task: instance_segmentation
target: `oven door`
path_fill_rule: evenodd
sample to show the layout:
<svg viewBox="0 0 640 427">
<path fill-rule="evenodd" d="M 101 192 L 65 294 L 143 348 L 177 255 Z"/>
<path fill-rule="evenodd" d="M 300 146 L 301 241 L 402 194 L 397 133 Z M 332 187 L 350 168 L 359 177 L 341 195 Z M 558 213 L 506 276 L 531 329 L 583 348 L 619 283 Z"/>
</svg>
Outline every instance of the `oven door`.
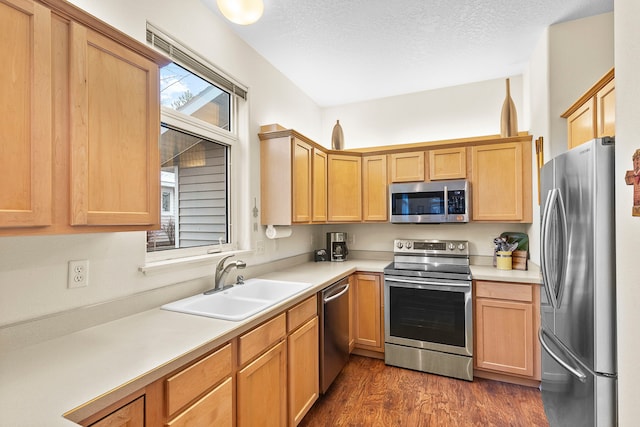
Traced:
<svg viewBox="0 0 640 427">
<path fill-rule="evenodd" d="M 395 344 L 468 356 L 473 355 L 472 300 L 471 281 L 452 281 L 391 276 L 385 276 L 384 289 L 385 342 Z"/>
</svg>

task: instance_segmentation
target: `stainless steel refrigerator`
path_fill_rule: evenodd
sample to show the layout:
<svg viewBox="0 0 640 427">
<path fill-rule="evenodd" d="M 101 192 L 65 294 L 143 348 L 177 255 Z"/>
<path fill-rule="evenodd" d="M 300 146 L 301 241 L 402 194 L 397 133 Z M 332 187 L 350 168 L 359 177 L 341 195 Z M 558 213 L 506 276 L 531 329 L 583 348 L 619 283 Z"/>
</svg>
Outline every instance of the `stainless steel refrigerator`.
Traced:
<svg viewBox="0 0 640 427">
<path fill-rule="evenodd" d="M 590 141 L 558 156 L 544 165 L 541 172 L 541 194 L 543 198 L 541 232 L 541 265 L 545 290 L 541 299 L 541 325 L 539 336 L 542 347 L 542 398 L 546 414 L 551 426 L 598 426 L 607 427 L 617 425 L 617 396 L 615 263 L 614 138 L 603 138 Z"/>
</svg>

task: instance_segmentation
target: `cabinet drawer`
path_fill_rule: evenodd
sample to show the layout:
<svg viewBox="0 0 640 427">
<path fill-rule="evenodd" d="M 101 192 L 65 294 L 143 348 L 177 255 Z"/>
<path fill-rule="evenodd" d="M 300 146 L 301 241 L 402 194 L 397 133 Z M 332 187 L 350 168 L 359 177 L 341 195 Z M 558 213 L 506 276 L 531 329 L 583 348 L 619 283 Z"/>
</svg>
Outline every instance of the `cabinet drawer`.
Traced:
<svg viewBox="0 0 640 427">
<path fill-rule="evenodd" d="M 282 314 L 247 333 L 243 335 L 239 338 L 239 365 L 243 365 L 286 336 L 286 313 Z"/>
<path fill-rule="evenodd" d="M 233 408 L 232 399 L 232 381 L 229 377 L 228 379 L 178 416 L 178 417 L 165 425 L 168 427 L 209 426 L 232 426 L 232 412 Z"/>
<path fill-rule="evenodd" d="M 165 383 L 167 408 L 167 416 L 170 417 L 187 404 L 205 392 L 225 377 L 230 376 L 232 367 L 231 345 L 227 344 L 222 348 L 187 368 L 167 379 Z"/>
<path fill-rule="evenodd" d="M 515 301 L 532 302 L 533 300 L 533 287 L 538 285 L 518 284 L 498 282 L 476 281 L 475 284 L 475 293 L 476 297 L 481 297 L 497 299 L 502 299 Z"/>
<path fill-rule="evenodd" d="M 287 316 L 287 331 L 290 332 L 294 330 L 311 318 L 317 314 L 317 296 L 313 294 L 313 296 L 302 302 L 294 307 L 288 311 Z"/>
</svg>

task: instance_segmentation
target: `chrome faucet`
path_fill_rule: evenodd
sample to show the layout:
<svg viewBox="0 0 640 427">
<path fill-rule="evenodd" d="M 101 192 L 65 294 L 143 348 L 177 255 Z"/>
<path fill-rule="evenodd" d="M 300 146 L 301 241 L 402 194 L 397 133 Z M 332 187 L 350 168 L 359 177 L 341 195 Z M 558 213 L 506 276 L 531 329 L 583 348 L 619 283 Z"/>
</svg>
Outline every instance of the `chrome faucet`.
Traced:
<svg viewBox="0 0 640 427">
<path fill-rule="evenodd" d="M 225 266 L 224 264 L 227 259 L 232 257 L 235 255 L 228 255 L 219 260 L 216 267 L 215 274 L 214 288 L 203 293 L 208 295 L 224 288 L 224 283 L 227 275 L 233 268 L 242 269 L 246 268 L 246 264 L 244 261 L 238 260 L 229 264 Z"/>
</svg>

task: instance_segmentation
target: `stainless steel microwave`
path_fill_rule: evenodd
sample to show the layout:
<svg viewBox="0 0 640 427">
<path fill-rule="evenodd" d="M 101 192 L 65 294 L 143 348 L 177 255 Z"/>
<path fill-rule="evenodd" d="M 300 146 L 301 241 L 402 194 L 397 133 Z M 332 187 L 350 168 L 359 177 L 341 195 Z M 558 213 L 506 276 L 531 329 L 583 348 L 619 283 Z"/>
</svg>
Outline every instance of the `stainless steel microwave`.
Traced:
<svg viewBox="0 0 640 427">
<path fill-rule="evenodd" d="M 469 223 L 470 200 L 469 183 L 465 180 L 451 180 L 447 181 L 401 183 L 394 183 L 389 185 L 390 201 L 390 223 Z"/>
</svg>

